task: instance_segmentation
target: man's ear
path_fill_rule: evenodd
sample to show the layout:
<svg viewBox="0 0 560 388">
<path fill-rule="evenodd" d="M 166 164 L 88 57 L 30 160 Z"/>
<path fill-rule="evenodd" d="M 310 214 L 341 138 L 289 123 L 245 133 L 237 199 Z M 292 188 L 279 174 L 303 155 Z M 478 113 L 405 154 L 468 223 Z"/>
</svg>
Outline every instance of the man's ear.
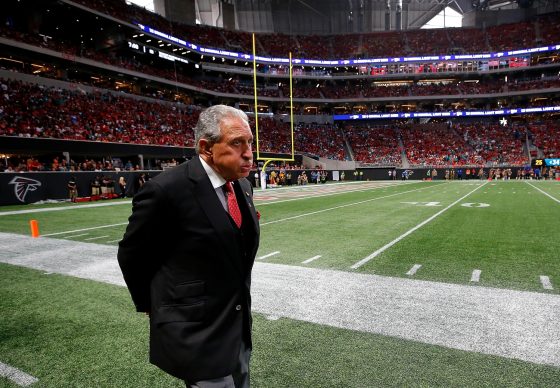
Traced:
<svg viewBox="0 0 560 388">
<path fill-rule="evenodd" d="M 207 157 L 211 157 L 212 155 L 212 144 L 206 139 L 203 138 L 199 140 L 199 154 L 203 155 Z"/>
</svg>

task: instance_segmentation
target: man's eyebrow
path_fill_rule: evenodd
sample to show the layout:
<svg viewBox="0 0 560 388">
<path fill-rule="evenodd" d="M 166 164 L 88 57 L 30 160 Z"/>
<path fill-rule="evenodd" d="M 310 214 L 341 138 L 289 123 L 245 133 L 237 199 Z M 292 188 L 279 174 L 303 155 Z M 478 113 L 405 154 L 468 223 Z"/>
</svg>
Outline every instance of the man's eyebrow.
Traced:
<svg viewBox="0 0 560 388">
<path fill-rule="evenodd" d="M 242 135 L 241 135 L 239 136 L 234 137 L 230 140 L 232 141 L 243 140 L 247 137 Z M 251 142 L 252 140 L 253 142 L 254 138 L 252 135 L 250 138 Z"/>
</svg>

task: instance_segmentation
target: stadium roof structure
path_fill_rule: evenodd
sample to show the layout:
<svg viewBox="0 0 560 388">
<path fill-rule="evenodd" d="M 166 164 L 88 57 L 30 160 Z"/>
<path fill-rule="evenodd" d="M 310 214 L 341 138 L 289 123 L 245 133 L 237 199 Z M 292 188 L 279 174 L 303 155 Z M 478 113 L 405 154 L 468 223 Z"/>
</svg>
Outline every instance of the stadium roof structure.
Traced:
<svg viewBox="0 0 560 388">
<path fill-rule="evenodd" d="M 260 1 L 248 0 L 193 0 L 197 22 L 201 24 L 233 29 L 232 22 L 235 18 L 235 29 L 251 32 L 258 32 L 311 35 L 360 33 L 378 31 L 419 29 L 444 9 L 448 7 L 463 15 L 479 10 L 508 10 L 533 7 L 542 10 L 558 7 L 553 0 L 264 0 Z M 180 0 L 171 0 L 165 4 L 177 3 L 179 8 Z M 230 27 L 226 25 L 229 12 Z M 171 14 L 165 16 L 174 18 Z"/>
</svg>

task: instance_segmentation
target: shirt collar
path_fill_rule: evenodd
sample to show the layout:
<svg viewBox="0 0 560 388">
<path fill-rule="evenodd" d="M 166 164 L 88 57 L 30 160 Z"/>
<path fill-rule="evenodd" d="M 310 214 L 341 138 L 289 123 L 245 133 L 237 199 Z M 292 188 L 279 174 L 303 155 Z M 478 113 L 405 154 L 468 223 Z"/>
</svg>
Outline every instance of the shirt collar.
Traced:
<svg viewBox="0 0 560 388">
<path fill-rule="evenodd" d="M 199 156 L 200 161 L 210 180 L 214 189 L 216 189 L 223 186 L 226 182 L 226 180 L 217 173 L 203 158 Z"/>
</svg>

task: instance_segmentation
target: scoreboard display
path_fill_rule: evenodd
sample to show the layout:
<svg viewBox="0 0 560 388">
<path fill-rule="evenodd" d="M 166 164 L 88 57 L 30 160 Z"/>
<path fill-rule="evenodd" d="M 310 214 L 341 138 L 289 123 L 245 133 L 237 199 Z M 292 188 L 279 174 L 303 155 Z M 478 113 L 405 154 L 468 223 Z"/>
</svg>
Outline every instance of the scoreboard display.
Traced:
<svg viewBox="0 0 560 388">
<path fill-rule="evenodd" d="M 533 159 L 532 162 L 532 166 L 535 167 L 545 167 L 543 166 L 550 167 L 560 167 L 560 158 L 549 158 L 545 159 Z"/>
</svg>

